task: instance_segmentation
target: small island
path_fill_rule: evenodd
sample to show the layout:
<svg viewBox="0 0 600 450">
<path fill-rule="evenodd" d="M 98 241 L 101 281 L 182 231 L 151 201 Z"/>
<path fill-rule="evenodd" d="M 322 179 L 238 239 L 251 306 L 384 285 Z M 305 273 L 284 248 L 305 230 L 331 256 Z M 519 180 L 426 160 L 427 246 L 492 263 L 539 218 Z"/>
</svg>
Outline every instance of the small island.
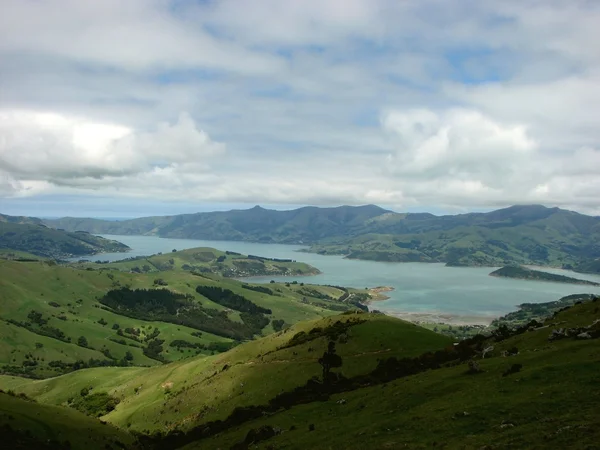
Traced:
<svg viewBox="0 0 600 450">
<path fill-rule="evenodd" d="M 521 266 L 516 266 L 508 265 L 488 274 L 491 276 L 530 280 L 554 282 L 574 284 L 594 286 L 600 286 L 600 283 L 596 283 L 591 281 L 574 278 L 550 273 L 531 269 Z"/>
</svg>

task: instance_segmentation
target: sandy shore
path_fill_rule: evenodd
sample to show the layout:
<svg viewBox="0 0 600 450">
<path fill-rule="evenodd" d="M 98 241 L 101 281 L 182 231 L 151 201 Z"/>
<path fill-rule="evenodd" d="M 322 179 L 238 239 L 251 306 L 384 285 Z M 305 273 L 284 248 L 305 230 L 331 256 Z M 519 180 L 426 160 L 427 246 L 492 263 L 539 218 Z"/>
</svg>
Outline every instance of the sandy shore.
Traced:
<svg viewBox="0 0 600 450">
<path fill-rule="evenodd" d="M 433 312 L 403 312 L 382 310 L 385 314 L 415 323 L 430 323 L 456 325 L 481 325 L 488 326 L 495 317 L 477 316 L 467 316 Z"/>
</svg>

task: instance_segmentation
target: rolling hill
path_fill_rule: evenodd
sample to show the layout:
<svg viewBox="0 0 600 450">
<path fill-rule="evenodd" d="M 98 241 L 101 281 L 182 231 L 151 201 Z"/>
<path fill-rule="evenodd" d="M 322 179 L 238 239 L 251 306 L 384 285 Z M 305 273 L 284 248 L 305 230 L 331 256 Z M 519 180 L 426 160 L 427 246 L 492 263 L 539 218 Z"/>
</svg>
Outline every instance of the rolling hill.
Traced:
<svg viewBox="0 0 600 450">
<path fill-rule="evenodd" d="M 147 272 L 133 270 L 127 263 L 59 265 L 52 261 L 18 260 L 0 260 L 0 372 L 39 378 L 65 373 L 85 367 L 108 366 L 152 366 L 196 355 L 206 356 L 227 350 L 238 342 L 280 330 L 297 322 L 357 308 L 359 299 L 368 297 L 367 293 L 341 288 L 310 285 L 306 283 L 272 283 L 267 286 L 238 281 L 211 273 L 193 273 L 167 262 L 172 258 L 179 264 L 198 253 L 204 256 L 215 249 L 192 249 L 151 259 L 152 269 Z M 159 262 L 165 262 L 169 267 L 163 270 L 156 269 Z"/>
<path fill-rule="evenodd" d="M 334 208 L 307 207 L 289 211 L 277 211 L 256 207 L 251 209 L 144 218 L 115 222 L 92 219 L 67 218 L 44 221 L 47 225 L 72 231 L 80 230 L 92 233 L 154 235 L 163 237 L 232 240 L 310 245 L 310 251 L 326 254 L 342 254 L 351 258 L 402 262 L 406 261 L 445 262 L 451 265 L 474 265 L 501 266 L 509 263 L 546 265 L 569 268 L 585 268 L 587 262 L 600 257 L 600 218 L 587 216 L 570 211 L 538 205 L 515 206 L 490 212 L 439 216 L 426 213 L 396 213 L 371 205 L 356 207 L 345 206 Z"/>
<path fill-rule="evenodd" d="M 46 380 L 29 380 L 12 376 L 0 376 L 0 387 L 54 408 L 77 408 L 92 415 L 104 412 L 97 405 L 97 399 L 112 399 L 115 405 L 101 419 L 137 437 L 137 446 L 150 449 L 342 448 L 353 449 L 420 448 L 439 446 L 450 448 L 595 448 L 600 437 L 599 394 L 595 388 L 599 368 L 596 339 L 600 338 L 600 315 L 597 298 L 554 313 L 544 324 L 532 322 L 518 329 L 501 328 L 488 337 L 479 336 L 451 346 L 451 341 L 412 324 L 377 314 L 353 313 L 300 323 L 288 329 L 211 357 L 195 358 L 151 368 L 91 368 Z M 329 374 L 324 382 L 324 361 L 331 361 Z M 326 357 L 328 351 L 340 358 Z"/>
<path fill-rule="evenodd" d="M 0 222 L 0 249 L 8 249 L 26 252 L 40 256 L 59 259 L 83 255 L 105 252 L 125 252 L 130 248 L 119 242 L 92 235 L 83 231 L 69 232 L 48 227 L 41 223 L 33 223 L 34 219 L 26 220 L 20 220 L 24 218 L 11 218 L 7 216 L 2 216 Z"/>
</svg>

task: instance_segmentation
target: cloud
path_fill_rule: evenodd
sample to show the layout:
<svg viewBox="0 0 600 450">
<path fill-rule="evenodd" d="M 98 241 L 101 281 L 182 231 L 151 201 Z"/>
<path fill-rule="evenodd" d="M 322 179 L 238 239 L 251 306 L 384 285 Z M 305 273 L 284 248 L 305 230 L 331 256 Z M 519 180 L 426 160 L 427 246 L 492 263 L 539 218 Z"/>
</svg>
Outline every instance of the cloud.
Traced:
<svg viewBox="0 0 600 450">
<path fill-rule="evenodd" d="M 224 152 L 224 145 L 212 141 L 206 133 L 198 129 L 189 115 L 181 114 L 176 124 L 160 123 L 154 131 L 137 132 L 120 125 L 90 122 L 84 118 L 48 113 L 25 111 L 0 111 L 0 169 L 18 181 L 44 181 L 63 186 L 77 186 L 95 188 L 121 178 L 127 178 L 147 173 L 157 173 L 164 170 L 193 171 L 207 171 L 207 162 L 213 157 Z M 10 185 L 15 186 L 14 180 Z"/>
<path fill-rule="evenodd" d="M 332 0 L 327 2 L 255 0 L 250 8 L 246 1 L 199 2 L 188 0 L 75 1 L 71 0 L 36 1 L 5 0 L 0 7 L 0 197 L 30 196 L 32 203 L 43 194 L 156 199 L 247 203 L 302 204 L 378 203 L 394 208 L 465 210 L 536 201 L 600 214 L 600 129 L 597 117 L 600 97 L 600 6 L 590 1 L 458 1 Z"/>
</svg>

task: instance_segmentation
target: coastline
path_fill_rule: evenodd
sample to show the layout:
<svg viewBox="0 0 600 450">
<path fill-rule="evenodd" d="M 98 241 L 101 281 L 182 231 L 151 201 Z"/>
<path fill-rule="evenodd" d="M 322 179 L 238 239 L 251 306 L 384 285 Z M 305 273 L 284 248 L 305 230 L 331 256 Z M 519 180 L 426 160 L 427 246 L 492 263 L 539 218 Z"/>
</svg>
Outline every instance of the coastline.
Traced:
<svg viewBox="0 0 600 450">
<path fill-rule="evenodd" d="M 422 324 L 426 323 L 433 324 L 441 324 L 462 326 L 466 325 L 469 326 L 478 325 L 486 327 L 490 325 L 490 323 L 498 317 L 477 316 L 461 315 L 438 312 L 401 312 L 397 311 L 383 310 L 382 312 L 387 315 L 411 322 L 417 324 Z"/>
<path fill-rule="evenodd" d="M 391 298 L 387 295 L 383 294 L 385 292 L 390 292 L 395 290 L 395 288 L 388 286 L 377 286 L 373 288 L 368 288 L 367 292 L 372 297 L 363 304 L 368 305 L 372 302 L 377 301 L 383 301 Z"/>
</svg>

